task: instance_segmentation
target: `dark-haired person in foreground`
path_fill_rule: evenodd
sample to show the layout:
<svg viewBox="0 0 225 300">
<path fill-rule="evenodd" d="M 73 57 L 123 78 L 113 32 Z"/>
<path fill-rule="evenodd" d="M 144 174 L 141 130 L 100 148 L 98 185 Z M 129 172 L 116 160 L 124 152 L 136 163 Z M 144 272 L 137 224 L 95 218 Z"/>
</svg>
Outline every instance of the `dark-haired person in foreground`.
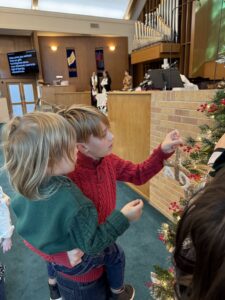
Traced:
<svg viewBox="0 0 225 300">
<path fill-rule="evenodd" d="M 175 291 L 178 300 L 225 300 L 225 183 L 225 134 L 217 144 L 214 152 L 210 159 L 214 171 L 212 180 L 207 185 L 203 192 L 199 194 L 196 200 L 190 202 L 181 219 L 178 225 L 175 247 L 174 260 L 176 272 L 176 278 Z"/>
</svg>

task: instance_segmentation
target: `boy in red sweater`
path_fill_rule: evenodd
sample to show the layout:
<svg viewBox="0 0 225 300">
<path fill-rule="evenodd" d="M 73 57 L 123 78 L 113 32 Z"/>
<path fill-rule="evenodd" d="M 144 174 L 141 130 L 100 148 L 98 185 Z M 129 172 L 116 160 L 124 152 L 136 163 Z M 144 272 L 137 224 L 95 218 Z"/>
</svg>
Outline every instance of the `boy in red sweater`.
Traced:
<svg viewBox="0 0 225 300">
<path fill-rule="evenodd" d="M 111 212 L 115 209 L 116 203 L 116 180 L 133 183 L 137 185 L 141 185 L 145 183 L 160 171 L 163 167 L 163 161 L 171 156 L 176 148 L 182 143 L 179 132 L 175 130 L 167 134 L 164 140 L 144 162 L 137 164 L 124 160 L 111 153 L 113 144 L 113 135 L 110 131 L 110 127 L 108 118 L 98 110 L 92 107 L 74 105 L 68 108 L 60 110 L 58 113 L 67 119 L 75 129 L 77 136 L 77 148 L 79 149 L 75 170 L 69 176 L 89 199 L 90 198 L 94 203 L 98 212 L 98 219 L 100 224 L 104 222 Z M 83 253 L 77 249 L 73 258 L 80 263 Z M 117 246 L 122 257 L 123 253 L 122 249 L 117 244 Z M 49 282 L 54 284 L 54 278 Z M 133 294 L 128 299 L 133 299 Z M 69 254 L 72 256 L 72 252 Z"/>
</svg>

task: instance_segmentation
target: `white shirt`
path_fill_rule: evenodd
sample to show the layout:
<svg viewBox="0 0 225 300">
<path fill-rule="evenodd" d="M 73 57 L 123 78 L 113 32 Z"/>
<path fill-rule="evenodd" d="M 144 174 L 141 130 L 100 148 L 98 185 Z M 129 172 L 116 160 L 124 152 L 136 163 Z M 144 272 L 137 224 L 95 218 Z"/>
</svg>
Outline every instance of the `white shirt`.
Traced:
<svg viewBox="0 0 225 300">
<path fill-rule="evenodd" d="M 98 78 L 95 74 L 94 78 L 92 75 L 91 79 L 91 83 L 93 88 L 96 88 L 98 83 Z"/>
<path fill-rule="evenodd" d="M 5 194 L 3 193 L 2 188 L 0 185 L 0 239 L 4 239 L 9 238 L 11 237 L 14 229 L 14 227 L 11 222 L 10 214 L 9 209 L 7 203 L 9 201 L 9 197 Z"/>
<path fill-rule="evenodd" d="M 102 93 L 106 93 L 106 90 L 104 86 L 108 84 L 108 78 L 103 78 L 101 82 L 102 89 Z"/>
</svg>

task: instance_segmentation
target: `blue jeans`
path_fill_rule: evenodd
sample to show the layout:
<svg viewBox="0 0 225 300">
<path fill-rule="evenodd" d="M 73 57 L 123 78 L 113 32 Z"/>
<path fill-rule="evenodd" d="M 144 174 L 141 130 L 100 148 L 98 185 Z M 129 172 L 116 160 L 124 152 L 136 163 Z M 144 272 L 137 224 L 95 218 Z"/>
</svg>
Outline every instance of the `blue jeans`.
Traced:
<svg viewBox="0 0 225 300">
<path fill-rule="evenodd" d="M 111 292 L 110 291 L 105 273 L 97 280 L 92 282 L 86 283 L 79 283 L 75 281 L 70 280 L 61 275 L 62 274 L 57 273 L 56 277 L 60 293 L 63 300 L 109 300 Z"/>
<path fill-rule="evenodd" d="M 114 289 L 119 289 L 123 287 L 124 281 L 125 257 L 124 253 L 121 247 L 114 243 L 108 247 L 102 252 L 98 255 L 92 256 L 84 254 L 82 258 L 82 262 L 72 268 L 67 268 L 63 266 L 54 264 L 48 264 L 48 274 L 50 278 L 55 278 L 55 272 L 61 272 L 70 275 L 81 275 L 86 273 L 97 267 L 101 266 L 105 266 L 108 282 L 110 287 Z"/>
<path fill-rule="evenodd" d="M 5 300 L 6 299 L 5 296 L 5 289 L 4 282 L 4 278 L 1 278 L 0 281 L 0 298 L 1 300 Z"/>
</svg>

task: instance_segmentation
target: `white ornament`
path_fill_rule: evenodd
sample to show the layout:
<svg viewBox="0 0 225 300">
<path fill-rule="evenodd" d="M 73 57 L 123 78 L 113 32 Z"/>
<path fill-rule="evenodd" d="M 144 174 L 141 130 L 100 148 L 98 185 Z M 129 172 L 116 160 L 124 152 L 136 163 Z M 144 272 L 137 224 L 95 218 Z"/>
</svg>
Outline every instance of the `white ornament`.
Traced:
<svg viewBox="0 0 225 300">
<path fill-rule="evenodd" d="M 180 171 L 179 174 L 179 180 L 182 185 L 182 187 L 185 191 L 186 190 L 190 187 L 191 183 L 191 181 L 184 173 Z"/>
<path fill-rule="evenodd" d="M 175 179 L 175 176 L 173 170 L 172 171 L 171 167 L 167 166 L 165 166 L 163 172 L 164 176 L 167 177 L 174 179 Z"/>
</svg>

